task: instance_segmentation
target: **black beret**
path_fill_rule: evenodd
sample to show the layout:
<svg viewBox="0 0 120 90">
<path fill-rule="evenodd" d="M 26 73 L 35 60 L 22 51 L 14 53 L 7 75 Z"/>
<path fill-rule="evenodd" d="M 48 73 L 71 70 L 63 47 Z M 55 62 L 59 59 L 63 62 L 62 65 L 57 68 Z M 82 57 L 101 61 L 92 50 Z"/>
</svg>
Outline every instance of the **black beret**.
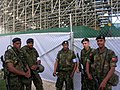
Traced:
<svg viewBox="0 0 120 90">
<path fill-rule="evenodd" d="M 103 35 L 99 35 L 96 39 L 96 40 L 99 39 L 104 39 L 105 41 L 105 36 Z"/>
<path fill-rule="evenodd" d="M 81 42 L 82 44 L 84 41 L 88 41 L 89 43 L 89 39 L 88 38 L 84 38 Z"/>
<path fill-rule="evenodd" d="M 62 45 L 67 44 L 68 44 L 68 41 L 64 41 L 63 40 Z"/>
<path fill-rule="evenodd" d="M 27 39 L 26 43 L 28 43 L 32 42 L 33 44 L 34 40 L 32 38 L 28 38 L 30 39 Z"/>
<path fill-rule="evenodd" d="M 14 43 L 18 41 L 20 41 L 21 43 L 21 39 L 19 38 L 15 38 L 11 41 Z"/>
</svg>

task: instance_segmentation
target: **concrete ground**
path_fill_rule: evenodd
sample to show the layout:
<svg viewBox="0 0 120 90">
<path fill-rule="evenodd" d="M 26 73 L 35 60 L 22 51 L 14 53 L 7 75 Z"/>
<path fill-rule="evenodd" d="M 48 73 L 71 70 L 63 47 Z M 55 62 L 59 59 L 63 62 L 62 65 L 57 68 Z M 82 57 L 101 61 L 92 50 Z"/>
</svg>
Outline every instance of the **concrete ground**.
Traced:
<svg viewBox="0 0 120 90">
<path fill-rule="evenodd" d="M 55 87 L 55 83 L 43 80 L 43 84 L 44 90 L 56 90 Z M 32 90 L 36 90 L 34 85 L 32 85 Z"/>
</svg>

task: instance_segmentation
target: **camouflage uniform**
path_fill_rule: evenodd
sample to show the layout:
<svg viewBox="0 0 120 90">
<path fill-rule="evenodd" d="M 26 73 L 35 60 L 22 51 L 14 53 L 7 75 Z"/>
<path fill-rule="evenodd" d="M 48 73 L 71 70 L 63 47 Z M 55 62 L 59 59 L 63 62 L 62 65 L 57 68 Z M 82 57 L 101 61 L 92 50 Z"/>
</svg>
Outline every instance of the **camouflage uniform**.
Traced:
<svg viewBox="0 0 120 90">
<path fill-rule="evenodd" d="M 27 46 L 22 47 L 21 49 L 24 53 L 26 57 L 26 61 L 30 68 L 32 65 L 36 65 L 37 57 L 39 57 L 39 55 L 36 49 L 34 48 L 30 48 Z M 31 70 L 32 79 L 34 84 L 36 88 L 36 90 L 43 90 L 42 80 L 38 73 L 35 71 Z"/>
<path fill-rule="evenodd" d="M 24 90 L 31 90 L 32 78 L 33 77 L 28 78 L 24 77 L 20 77 L 22 85 L 24 88 Z M 27 72 L 27 68 L 25 67 L 29 64 L 27 64 L 25 56 L 24 57 L 22 50 L 21 52 L 23 57 L 22 61 L 23 60 L 22 62 L 24 63 L 24 68 L 25 66 L 24 71 Z"/>
<path fill-rule="evenodd" d="M 99 50 L 99 48 L 94 51 L 93 56 L 94 60 L 94 64 L 92 64 L 92 68 L 94 68 L 94 72 L 91 72 L 95 75 L 93 76 L 97 76 L 99 84 L 101 83 L 106 76 L 109 71 L 111 67 L 116 67 L 116 64 L 117 60 L 112 59 L 117 57 L 116 56 L 114 52 L 112 50 L 108 49 L 105 47 L 104 52 L 100 53 Z M 105 90 L 112 90 L 112 84 L 111 86 L 108 82 L 105 88 Z M 102 70 L 103 68 L 103 62 L 104 64 L 104 70 Z M 105 64 L 104 62 L 105 59 Z"/>
<path fill-rule="evenodd" d="M 63 49 L 59 51 L 57 55 L 57 59 L 56 59 L 58 62 L 58 66 L 57 70 L 58 74 L 57 73 L 58 78 L 57 79 L 56 86 L 57 90 L 62 90 L 63 84 L 65 80 L 66 90 L 73 90 L 73 80 L 70 76 L 73 70 L 74 66 L 75 63 L 73 63 L 73 59 L 77 58 L 76 57 L 73 51 L 69 50 L 69 49 L 66 51 L 64 51 Z"/>
<path fill-rule="evenodd" d="M 8 63 L 12 63 L 16 69 L 21 70 L 23 70 L 23 65 L 22 61 L 17 58 L 22 56 L 21 55 L 20 51 L 19 51 L 15 48 L 13 46 L 13 48 L 6 51 L 4 56 L 5 58 L 5 63 L 7 64 Z M 8 81 L 7 79 L 9 86 L 10 90 L 24 90 L 24 89 L 19 76 L 14 73 L 7 71 Z"/>
<path fill-rule="evenodd" d="M 86 71 L 85 71 L 85 75 L 81 75 L 81 83 L 82 85 L 81 90 L 87 90 L 89 87 L 89 90 L 95 90 L 94 86 L 93 88 L 94 84 L 94 82 L 95 81 L 91 80 L 88 79 Z M 89 50 L 86 50 L 84 47 L 81 51 L 81 60 L 83 64 L 84 68 L 84 70 L 87 70 L 85 69 L 86 67 L 86 63 L 88 58 L 89 60 L 90 54 L 90 53 L 94 51 L 95 50 L 89 47 Z M 79 66 L 80 66 L 80 65 L 79 64 Z"/>
</svg>

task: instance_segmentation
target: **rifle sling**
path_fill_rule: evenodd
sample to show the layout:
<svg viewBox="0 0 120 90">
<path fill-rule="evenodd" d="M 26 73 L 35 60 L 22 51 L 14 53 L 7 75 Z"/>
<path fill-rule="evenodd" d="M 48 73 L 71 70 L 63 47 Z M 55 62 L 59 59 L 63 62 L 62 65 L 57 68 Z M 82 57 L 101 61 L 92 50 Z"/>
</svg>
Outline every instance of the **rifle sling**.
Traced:
<svg viewBox="0 0 120 90">
<path fill-rule="evenodd" d="M 107 48 L 105 55 L 103 64 L 101 74 L 101 76 L 103 72 L 104 74 L 104 67 L 106 58 L 108 51 L 108 50 Z"/>
<path fill-rule="evenodd" d="M 17 58 L 19 63 L 19 61 L 21 61 L 23 65 L 23 67 L 25 67 L 25 68 L 24 68 L 23 68 L 26 73 L 26 70 L 25 70 L 26 66 L 23 61 L 23 60 L 20 59 L 17 54 L 13 49 L 12 47 L 11 49 L 12 51 Z"/>
</svg>

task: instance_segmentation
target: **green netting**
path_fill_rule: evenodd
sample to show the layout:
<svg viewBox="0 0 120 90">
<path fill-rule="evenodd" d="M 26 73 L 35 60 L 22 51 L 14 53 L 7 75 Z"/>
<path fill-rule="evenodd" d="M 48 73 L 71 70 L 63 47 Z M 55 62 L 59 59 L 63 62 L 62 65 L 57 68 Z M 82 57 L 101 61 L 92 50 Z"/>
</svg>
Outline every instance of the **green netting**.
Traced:
<svg viewBox="0 0 120 90">
<path fill-rule="evenodd" d="M 113 26 L 106 26 L 102 28 L 100 29 L 102 30 L 95 30 L 86 26 L 73 26 L 72 30 L 73 28 L 74 37 L 77 38 L 82 38 L 86 37 L 89 38 L 98 36 L 100 34 L 104 35 L 108 37 L 120 37 L 120 28 L 116 28 L 116 27 L 112 25 Z M 70 28 L 68 27 L 64 28 L 54 28 L 43 30 L 30 30 L 30 29 L 25 32 L 20 32 L 5 34 L 1 34 L 0 36 L 7 35 L 22 34 L 38 33 L 45 33 L 60 32 L 70 32 Z"/>
<path fill-rule="evenodd" d="M 95 37 L 99 35 L 99 31 L 89 28 L 85 26 L 76 26 L 78 27 L 73 27 L 74 37 L 77 38 L 85 38 L 83 37 L 89 38 L 87 37 L 91 38 L 89 37 Z"/>
<path fill-rule="evenodd" d="M 102 34 L 109 37 L 120 37 L 120 28 L 117 28 L 114 26 L 109 27 L 111 26 L 106 26 L 102 28 L 101 27 L 100 34 Z"/>
</svg>

